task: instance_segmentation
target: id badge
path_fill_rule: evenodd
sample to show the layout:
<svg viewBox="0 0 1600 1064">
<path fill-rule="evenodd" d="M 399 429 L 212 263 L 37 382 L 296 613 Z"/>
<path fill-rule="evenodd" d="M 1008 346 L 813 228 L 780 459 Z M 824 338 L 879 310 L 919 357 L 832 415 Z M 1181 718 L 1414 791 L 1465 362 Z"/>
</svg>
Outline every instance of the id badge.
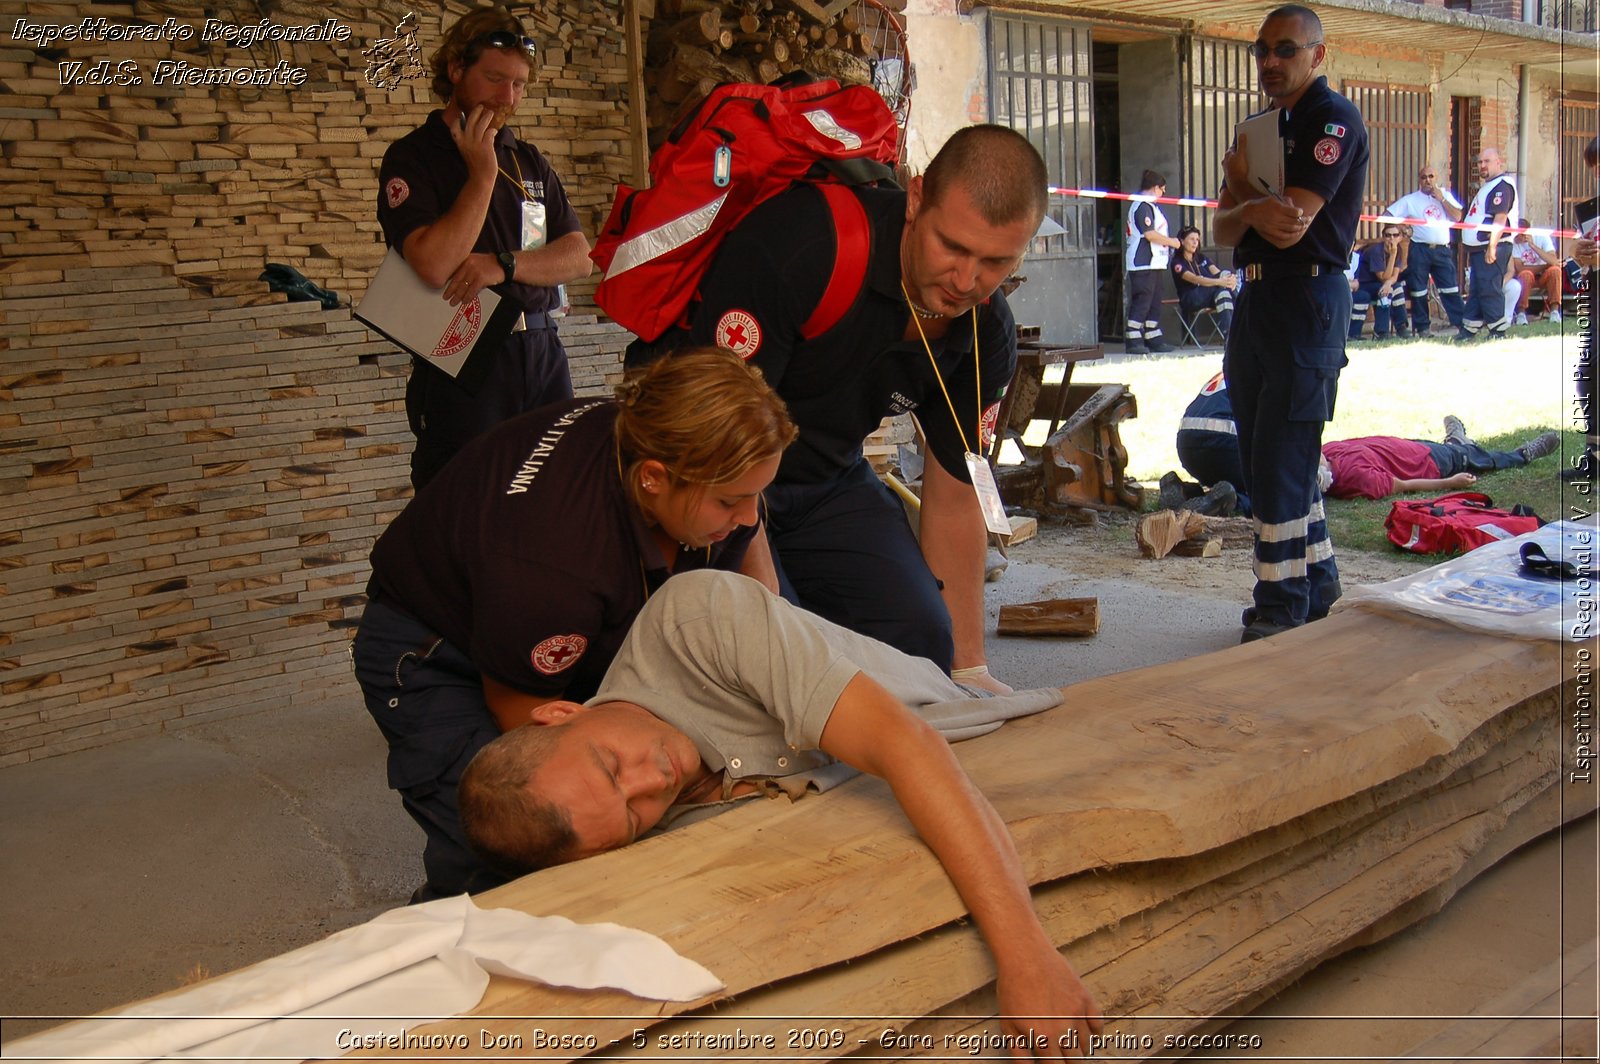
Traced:
<svg viewBox="0 0 1600 1064">
<path fill-rule="evenodd" d="M 1011 529 L 999 490 L 988 462 L 981 456 L 970 451 L 965 453 L 966 465 L 983 512 L 986 526 L 989 532 L 1005 535 L 1010 534 Z"/>
<path fill-rule="evenodd" d="M 546 206 L 542 201 L 526 199 L 522 202 L 521 249 L 528 250 L 543 247 L 546 242 L 547 229 Z"/>
</svg>

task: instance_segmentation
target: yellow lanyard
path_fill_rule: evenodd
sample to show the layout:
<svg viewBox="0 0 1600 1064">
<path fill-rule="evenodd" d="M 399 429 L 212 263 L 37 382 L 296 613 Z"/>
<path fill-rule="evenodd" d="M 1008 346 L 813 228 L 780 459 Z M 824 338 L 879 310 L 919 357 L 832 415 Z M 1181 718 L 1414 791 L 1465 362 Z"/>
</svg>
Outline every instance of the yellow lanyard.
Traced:
<svg viewBox="0 0 1600 1064">
<path fill-rule="evenodd" d="M 936 380 L 940 385 L 966 452 L 975 453 L 970 446 L 960 422 L 925 333 L 902 279 L 901 287 L 908 304 L 912 306 L 912 318 L 930 360 Z M 970 312 L 973 326 L 975 381 L 978 422 L 981 430 L 983 402 L 981 383 L 981 370 L 977 316 L 977 309 L 975 305 Z"/>
<path fill-rule="evenodd" d="M 516 173 L 515 179 L 499 165 L 497 155 L 497 169 L 501 176 L 512 182 L 523 202 L 526 202 L 529 198 L 526 191 L 526 187 L 522 179 L 521 168 L 512 149 L 511 160 Z"/>
</svg>

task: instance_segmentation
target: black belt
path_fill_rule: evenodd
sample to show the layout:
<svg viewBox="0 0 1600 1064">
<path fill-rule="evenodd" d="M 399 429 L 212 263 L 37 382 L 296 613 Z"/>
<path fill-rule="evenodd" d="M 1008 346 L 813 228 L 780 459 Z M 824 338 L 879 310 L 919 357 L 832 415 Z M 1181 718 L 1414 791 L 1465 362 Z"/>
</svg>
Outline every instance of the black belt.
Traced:
<svg viewBox="0 0 1600 1064">
<path fill-rule="evenodd" d="M 1267 279 L 1290 278 L 1309 278 L 1339 272 L 1339 268 L 1322 264 L 1308 263 L 1253 263 L 1243 267 L 1242 272 L 1245 281 L 1257 281 Z"/>
</svg>

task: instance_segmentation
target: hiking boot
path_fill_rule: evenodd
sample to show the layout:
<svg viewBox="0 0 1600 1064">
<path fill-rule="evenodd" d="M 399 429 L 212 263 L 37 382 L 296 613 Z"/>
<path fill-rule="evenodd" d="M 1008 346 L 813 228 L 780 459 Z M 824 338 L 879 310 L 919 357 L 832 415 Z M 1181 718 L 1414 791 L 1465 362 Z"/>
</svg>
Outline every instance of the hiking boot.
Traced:
<svg viewBox="0 0 1600 1064">
<path fill-rule="evenodd" d="M 1136 354 L 1141 355 L 1150 353 L 1143 339 L 1132 339 L 1125 342 L 1125 353 L 1132 355 Z"/>
<path fill-rule="evenodd" d="M 1159 508 L 1165 510 L 1177 510 L 1184 504 L 1185 498 L 1181 477 L 1174 471 L 1170 471 L 1162 475 L 1159 482 Z"/>
<path fill-rule="evenodd" d="M 1445 416 L 1443 420 L 1444 433 L 1443 442 L 1466 445 L 1473 443 L 1467 435 L 1464 424 L 1460 418 L 1455 415 L 1451 414 Z"/>
<path fill-rule="evenodd" d="M 1516 450 L 1524 459 L 1530 462 L 1555 452 L 1560 446 L 1560 434 L 1554 431 L 1548 431 L 1520 445 Z"/>
<path fill-rule="evenodd" d="M 1202 516 L 1221 517 L 1229 516 L 1233 513 L 1237 499 L 1236 489 L 1228 481 L 1219 481 L 1208 490 L 1199 498 L 1183 502 L 1180 508 L 1194 512 Z"/>
<path fill-rule="evenodd" d="M 1170 344 L 1166 343 L 1164 339 L 1158 338 L 1147 340 L 1147 345 L 1149 353 L 1167 353 L 1176 349 Z"/>
</svg>

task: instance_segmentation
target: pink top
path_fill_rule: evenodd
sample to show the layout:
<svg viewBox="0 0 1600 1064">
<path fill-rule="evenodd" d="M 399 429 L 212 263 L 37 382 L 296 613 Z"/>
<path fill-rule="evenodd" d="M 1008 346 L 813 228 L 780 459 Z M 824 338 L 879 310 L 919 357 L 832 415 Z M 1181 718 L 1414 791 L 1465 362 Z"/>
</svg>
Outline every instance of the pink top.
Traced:
<svg viewBox="0 0 1600 1064">
<path fill-rule="evenodd" d="M 1393 493 L 1394 480 L 1439 479 L 1440 472 L 1427 447 L 1420 442 L 1388 436 L 1377 436 L 1325 443 L 1322 451 L 1333 473 L 1333 483 L 1327 494 L 1334 497 L 1381 499 Z"/>
</svg>

